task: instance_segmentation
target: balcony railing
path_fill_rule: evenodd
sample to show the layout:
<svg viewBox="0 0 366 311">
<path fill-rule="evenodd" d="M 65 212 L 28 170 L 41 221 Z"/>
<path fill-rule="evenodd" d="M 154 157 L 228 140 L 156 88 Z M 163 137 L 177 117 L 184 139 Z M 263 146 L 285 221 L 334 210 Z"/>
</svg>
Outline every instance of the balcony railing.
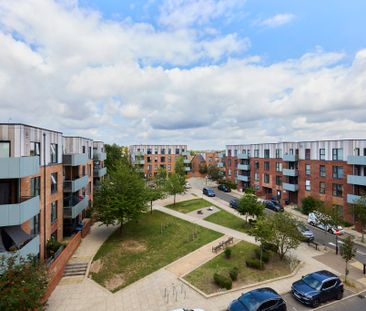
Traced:
<svg viewBox="0 0 366 311">
<path fill-rule="evenodd" d="M 298 176 L 298 170 L 296 169 L 283 169 L 283 175 L 285 176 L 289 176 L 294 177 Z"/>
<path fill-rule="evenodd" d="M 298 161 L 298 155 L 288 154 L 284 154 L 283 157 L 283 161 L 288 162 L 293 162 Z"/>
<path fill-rule="evenodd" d="M 238 153 L 237 156 L 238 159 L 249 159 L 249 155 L 246 153 Z"/>
<path fill-rule="evenodd" d="M 40 248 L 40 239 L 39 235 L 35 235 L 32 239 L 27 242 L 23 247 L 14 252 L 0 252 L 0 257 L 3 256 L 6 258 L 13 256 L 17 256 L 19 260 L 20 257 L 25 258 L 29 255 L 33 255 L 35 256 L 39 254 Z"/>
<path fill-rule="evenodd" d="M 250 165 L 246 164 L 238 164 L 237 167 L 238 170 L 249 171 L 250 169 Z"/>
<path fill-rule="evenodd" d="M 64 154 L 63 157 L 63 163 L 64 165 L 75 166 L 84 165 L 87 163 L 88 159 L 88 155 L 86 154 Z"/>
<path fill-rule="evenodd" d="M 347 161 L 348 164 L 353 165 L 361 165 L 366 166 L 366 156 L 348 156 Z"/>
<path fill-rule="evenodd" d="M 93 173 L 94 173 L 94 177 L 101 177 L 105 176 L 107 172 L 107 168 L 105 167 L 103 168 L 94 168 Z"/>
<path fill-rule="evenodd" d="M 249 182 L 250 177 L 248 176 L 241 175 L 237 175 L 237 180 L 247 182 Z"/>
<path fill-rule="evenodd" d="M 355 204 L 361 197 L 362 196 L 351 194 L 347 194 L 347 203 L 351 204 Z"/>
<path fill-rule="evenodd" d="M 188 164 L 192 162 L 188 159 L 185 159 L 183 160 L 184 164 Z"/>
<path fill-rule="evenodd" d="M 73 196 L 65 198 L 64 201 L 64 217 L 67 218 L 76 218 L 76 216 L 80 214 L 83 210 L 87 208 L 89 204 L 89 198 L 87 194 L 83 197 Z"/>
<path fill-rule="evenodd" d="M 75 192 L 87 186 L 89 177 L 86 175 L 87 176 L 80 177 L 73 180 L 65 180 L 64 183 L 64 192 Z"/>
<path fill-rule="evenodd" d="M 106 160 L 106 155 L 107 157 L 106 153 L 97 151 L 94 151 L 93 155 L 93 159 L 95 160 L 102 161 Z"/>
<path fill-rule="evenodd" d="M 347 182 L 348 184 L 359 185 L 366 186 L 366 176 L 351 175 L 347 175 Z"/>
<path fill-rule="evenodd" d="M 22 178 L 27 176 L 31 176 L 39 172 L 40 170 L 39 156 L 33 156 L 31 157 L 20 157 L 4 158 L 0 158 L 0 179 Z"/>
<path fill-rule="evenodd" d="M 283 190 L 285 190 L 289 191 L 294 192 L 298 191 L 299 187 L 298 188 L 298 184 L 284 183 L 283 184 Z"/>
</svg>

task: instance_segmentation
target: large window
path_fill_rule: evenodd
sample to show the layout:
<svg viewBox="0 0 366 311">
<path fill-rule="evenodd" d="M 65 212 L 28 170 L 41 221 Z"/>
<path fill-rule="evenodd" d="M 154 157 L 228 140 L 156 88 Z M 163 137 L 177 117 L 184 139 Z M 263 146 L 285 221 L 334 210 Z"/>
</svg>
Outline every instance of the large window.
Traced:
<svg viewBox="0 0 366 311">
<path fill-rule="evenodd" d="M 51 222 L 52 224 L 56 222 L 57 220 L 57 201 L 53 201 L 55 202 L 51 202 Z"/>
<path fill-rule="evenodd" d="M 90 159 L 94 158 L 92 156 L 92 148 L 90 147 L 88 147 L 88 155 L 89 159 Z"/>
<path fill-rule="evenodd" d="M 332 168 L 333 174 L 333 178 L 338 179 L 342 179 L 344 177 L 343 168 L 342 166 L 333 166 Z"/>
<path fill-rule="evenodd" d="M 264 158 L 270 158 L 270 150 L 268 149 L 264 149 Z"/>
<path fill-rule="evenodd" d="M 259 149 L 255 149 L 254 152 L 254 157 L 258 158 L 259 156 Z"/>
<path fill-rule="evenodd" d="M 10 142 L 8 141 L 0 141 L 0 158 L 6 158 L 10 157 Z"/>
<path fill-rule="evenodd" d="M 310 180 L 306 180 L 305 183 L 305 190 L 307 191 L 311 191 L 311 185 Z"/>
<path fill-rule="evenodd" d="M 53 163 L 57 163 L 58 161 L 58 145 L 53 143 L 51 143 L 50 146 L 50 162 Z"/>
<path fill-rule="evenodd" d="M 319 151 L 319 160 L 326 160 L 325 155 L 325 148 L 320 148 Z"/>
<path fill-rule="evenodd" d="M 34 177 L 36 178 L 31 178 L 31 182 L 30 186 L 31 194 L 32 197 L 40 195 L 40 177 Z"/>
<path fill-rule="evenodd" d="M 51 173 L 51 193 L 53 193 L 57 192 L 57 173 Z"/>
<path fill-rule="evenodd" d="M 30 147 L 30 156 L 40 156 L 40 143 L 38 142 L 31 142 Z"/>
<path fill-rule="evenodd" d="M 269 171 L 270 169 L 270 162 L 266 161 L 264 163 L 264 170 Z"/>
<path fill-rule="evenodd" d="M 180 152 L 179 148 L 176 148 L 175 150 L 175 154 L 179 154 Z"/>
<path fill-rule="evenodd" d="M 310 164 L 306 164 L 305 167 L 305 172 L 306 176 L 310 176 L 311 174 L 311 165 Z"/>
<path fill-rule="evenodd" d="M 325 165 L 320 165 L 319 168 L 319 173 L 320 177 L 325 177 L 326 175 L 326 169 Z"/>
<path fill-rule="evenodd" d="M 282 149 L 276 149 L 275 153 L 276 151 L 276 157 L 277 159 L 282 158 Z"/>
<path fill-rule="evenodd" d="M 276 185 L 281 186 L 282 184 L 282 176 L 277 176 L 276 174 Z"/>
<path fill-rule="evenodd" d="M 343 159 L 343 149 L 341 148 L 336 148 L 332 149 L 332 160 L 338 161 L 342 161 Z"/>
<path fill-rule="evenodd" d="M 311 149 L 305 149 L 305 160 L 310 160 L 311 158 Z"/>
<path fill-rule="evenodd" d="M 320 182 L 319 185 L 319 193 L 321 194 L 325 194 L 326 187 L 326 183 L 324 182 Z"/>
<path fill-rule="evenodd" d="M 276 171 L 278 172 L 282 172 L 282 163 L 280 162 L 276 162 Z"/>
<path fill-rule="evenodd" d="M 267 184 L 270 182 L 270 178 L 269 174 L 264 174 L 264 183 L 268 183 Z"/>
<path fill-rule="evenodd" d="M 337 184 L 333 183 L 332 188 L 333 196 L 338 197 L 343 197 L 343 185 L 339 184 Z"/>
<path fill-rule="evenodd" d="M 256 172 L 254 175 L 255 179 L 255 181 L 259 181 L 260 180 L 259 177 L 259 173 Z"/>
<path fill-rule="evenodd" d="M 259 161 L 255 161 L 254 166 L 255 169 L 259 169 Z"/>
</svg>

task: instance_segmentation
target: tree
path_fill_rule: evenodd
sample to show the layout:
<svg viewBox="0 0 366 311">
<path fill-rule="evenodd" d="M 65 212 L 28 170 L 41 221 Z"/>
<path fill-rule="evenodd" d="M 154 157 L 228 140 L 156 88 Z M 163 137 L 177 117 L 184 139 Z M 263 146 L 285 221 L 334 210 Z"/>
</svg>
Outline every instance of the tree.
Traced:
<svg viewBox="0 0 366 311">
<path fill-rule="evenodd" d="M 199 169 L 199 173 L 203 175 L 206 174 L 207 174 L 208 169 L 206 163 L 202 162 L 201 164 L 200 162 Z"/>
<path fill-rule="evenodd" d="M 47 270 L 44 263 L 39 262 L 35 257 L 30 256 L 26 259 L 13 256 L 6 259 L 0 256 L 0 310 L 39 310 L 43 309 L 44 303 L 43 298 L 46 292 L 48 284 L 48 277 Z"/>
<path fill-rule="evenodd" d="M 345 270 L 345 281 L 346 283 L 348 272 L 348 263 L 351 259 L 355 257 L 356 253 L 357 250 L 354 247 L 354 243 L 349 235 L 343 242 L 344 243 L 342 248 L 343 252 L 342 251 L 342 256 L 345 261 L 346 265 Z"/>
<path fill-rule="evenodd" d="M 220 171 L 220 170 L 217 166 L 211 165 L 209 167 L 208 165 L 207 171 L 208 177 L 209 175 L 211 179 L 215 181 L 219 180 L 221 176 Z"/>
<path fill-rule="evenodd" d="M 311 196 L 309 196 L 302 199 L 301 204 L 303 213 L 307 215 L 308 214 L 313 211 L 316 210 L 322 209 L 324 205 L 324 202 Z"/>
<path fill-rule="evenodd" d="M 120 162 L 116 164 L 115 169 L 109 172 L 109 178 L 102 181 L 100 187 L 96 192 L 94 198 L 94 209 L 97 219 L 107 225 L 119 223 L 121 232 L 124 223 L 130 220 L 135 219 L 146 209 L 149 196 L 148 196 L 144 180 L 139 176 L 133 168 L 126 163 Z"/>
<path fill-rule="evenodd" d="M 246 217 L 246 221 L 248 221 L 248 216 L 258 217 L 262 215 L 264 210 L 264 206 L 260 203 L 255 195 L 248 194 L 241 197 L 238 202 L 237 210 L 241 215 L 245 215 Z"/>
<path fill-rule="evenodd" d="M 246 195 L 250 194 L 255 195 L 255 190 L 251 187 L 249 187 L 245 189 L 244 192 Z"/>
<path fill-rule="evenodd" d="M 174 173 L 170 175 L 166 183 L 166 187 L 165 188 L 166 190 L 169 194 L 174 196 L 174 206 L 176 202 L 176 194 L 179 194 L 184 192 L 185 188 L 185 178 L 175 173 Z"/>
<path fill-rule="evenodd" d="M 109 174 L 109 171 L 113 170 L 120 161 L 124 161 L 127 162 L 127 158 L 123 155 L 123 147 L 119 146 L 116 144 L 110 145 L 106 144 L 105 147 L 106 152 L 107 156 L 106 160 L 104 161 L 105 165 L 107 168 Z"/>
<path fill-rule="evenodd" d="M 355 203 L 354 208 L 354 212 L 355 222 L 359 224 L 361 228 L 362 240 L 363 243 L 364 241 L 364 232 L 366 225 L 366 195 L 362 195 Z"/>
<path fill-rule="evenodd" d="M 185 173 L 184 158 L 180 156 L 176 158 L 175 163 L 175 168 L 174 170 L 175 174 L 176 174 L 184 178 L 185 178 L 186 172 Z"/>
<path fill-rule="evenodd" d="M 157 200 L 162 199 L 165 197 L 166 193 L 166 189 L 167 173 L 165 169 L 160 168 L 154 179 L 148 183 L 147 187 L 146 192 L 147 197 L 150 202 L 150 211 L 152 214 L 152 205 L 153 201 Z"/>
<path fill-rule="evenodd" d="M 271 232 L 272 227 L 267 226 L 267 222 L 265 217 L 259 217 L 257 220 L 256 226 L 251 230 L 251 234 L 255 237 L 255 240 L 260 242 L 260 264 L 262 267 L 263 263 L 262 257 L 263 255 L 263 245 L 269 241 L 271 240 L 272 230 Z"/>
</svg>

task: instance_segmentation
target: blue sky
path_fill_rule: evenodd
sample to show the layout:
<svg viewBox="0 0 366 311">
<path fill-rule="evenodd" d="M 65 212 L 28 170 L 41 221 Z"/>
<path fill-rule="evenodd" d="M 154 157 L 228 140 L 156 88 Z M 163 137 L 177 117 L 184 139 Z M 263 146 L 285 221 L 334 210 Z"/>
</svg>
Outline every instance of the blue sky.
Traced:
<svg viewBox="0 0 366 311">
<path fill-rule="evenodd" d="M 0 97 L 1 121 L 21 122 L 61 131 L 69 135 L 79 135 L 122 145 L 139 144 L 187 144 L 194 149 L 223 149 L 226 144 L 252 143 L 299 140 L 346 138 L 365 138 L 366 118 L 366 17 L 366 1 L 310 0 L 150 0 L 146 1 L 110 0 L 0 0 Z"/>
</svg>

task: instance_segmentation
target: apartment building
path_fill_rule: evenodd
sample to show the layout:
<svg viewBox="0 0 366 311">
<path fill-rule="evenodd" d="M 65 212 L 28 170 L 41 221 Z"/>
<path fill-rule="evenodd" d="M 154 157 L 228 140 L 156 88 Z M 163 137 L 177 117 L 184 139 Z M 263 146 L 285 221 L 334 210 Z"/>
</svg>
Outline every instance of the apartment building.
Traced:
<svg viewBox="0 0 366 311">
<path fill-rule="evenodd" d="M 301 200 L 309 195 L 322 200 L 328 205 L 338 209 L 340 214 L 348 221 L 353 222 L 352 205 L 366 189 L 366 140 L 349 140 L 335 140 L 269 143 L 261 144 L 235 145 L 228 145 L 226 149 L 226 178 L 238 182 L 238 189 L 242 190 L 250 186 L 256 190 L 257 194 L 267 198 L 274 198 L 279 200 L 283 203 L 287 202 L 301 204 Z"/>
<path fill-rule="evenodd" d="M 93 172 L 93 184 L 95 188 L 99 183 L 103 179 L 107 172 L 107 168 L 105 167 L 104 162 L 106 159 L 106 154 L 104 144 L 104 142 L 100 141 L 94 141 L 93 144 L 93 163 L 94 167 Z"/>
<path fill-rule="evenodd" d="M 135 166 L 142 172 L 146 178 L 151 178 L 156 175 L 160 167 L 161 168 L 166 169 L 167 172 L 170 173 L 174 172 L 175 164 L 177 158 L 182 156 L 184 160 L 185 169 L 187 173 L 191 171 L 190 164 L 190 154 L 187 150 L 187 145 L 130 145 L 129 148 L 130 159 L 131 163 Z"/>
<path fill-rule="evenodd" d="M 46 248 L 46 242 L 52 237 L 58 240 L 63 240 L 63 188 L 62 184 L 63 178 L 62 151 L 62 133 L 45 129 L 22 124 L 0 124 L 0 254 L 7 256 L 15 254 L 22 256 L 29 254 L 38 255 L 44 259 Z"/>
<path fill-rule="evenodd" d="M 86 215 L 86 209 L 92 204 L 93 198 L 93 142 L 91 139 L 80 137 L 65 136 L 63 139 L 63 168 L 64 184 L 63 188 L 64 194 L 63 206 L 64 226 L 64 235 L 70 235 L 76 230 L 78 226 L 81 226 L 82 220 Z"/>
</svg>

